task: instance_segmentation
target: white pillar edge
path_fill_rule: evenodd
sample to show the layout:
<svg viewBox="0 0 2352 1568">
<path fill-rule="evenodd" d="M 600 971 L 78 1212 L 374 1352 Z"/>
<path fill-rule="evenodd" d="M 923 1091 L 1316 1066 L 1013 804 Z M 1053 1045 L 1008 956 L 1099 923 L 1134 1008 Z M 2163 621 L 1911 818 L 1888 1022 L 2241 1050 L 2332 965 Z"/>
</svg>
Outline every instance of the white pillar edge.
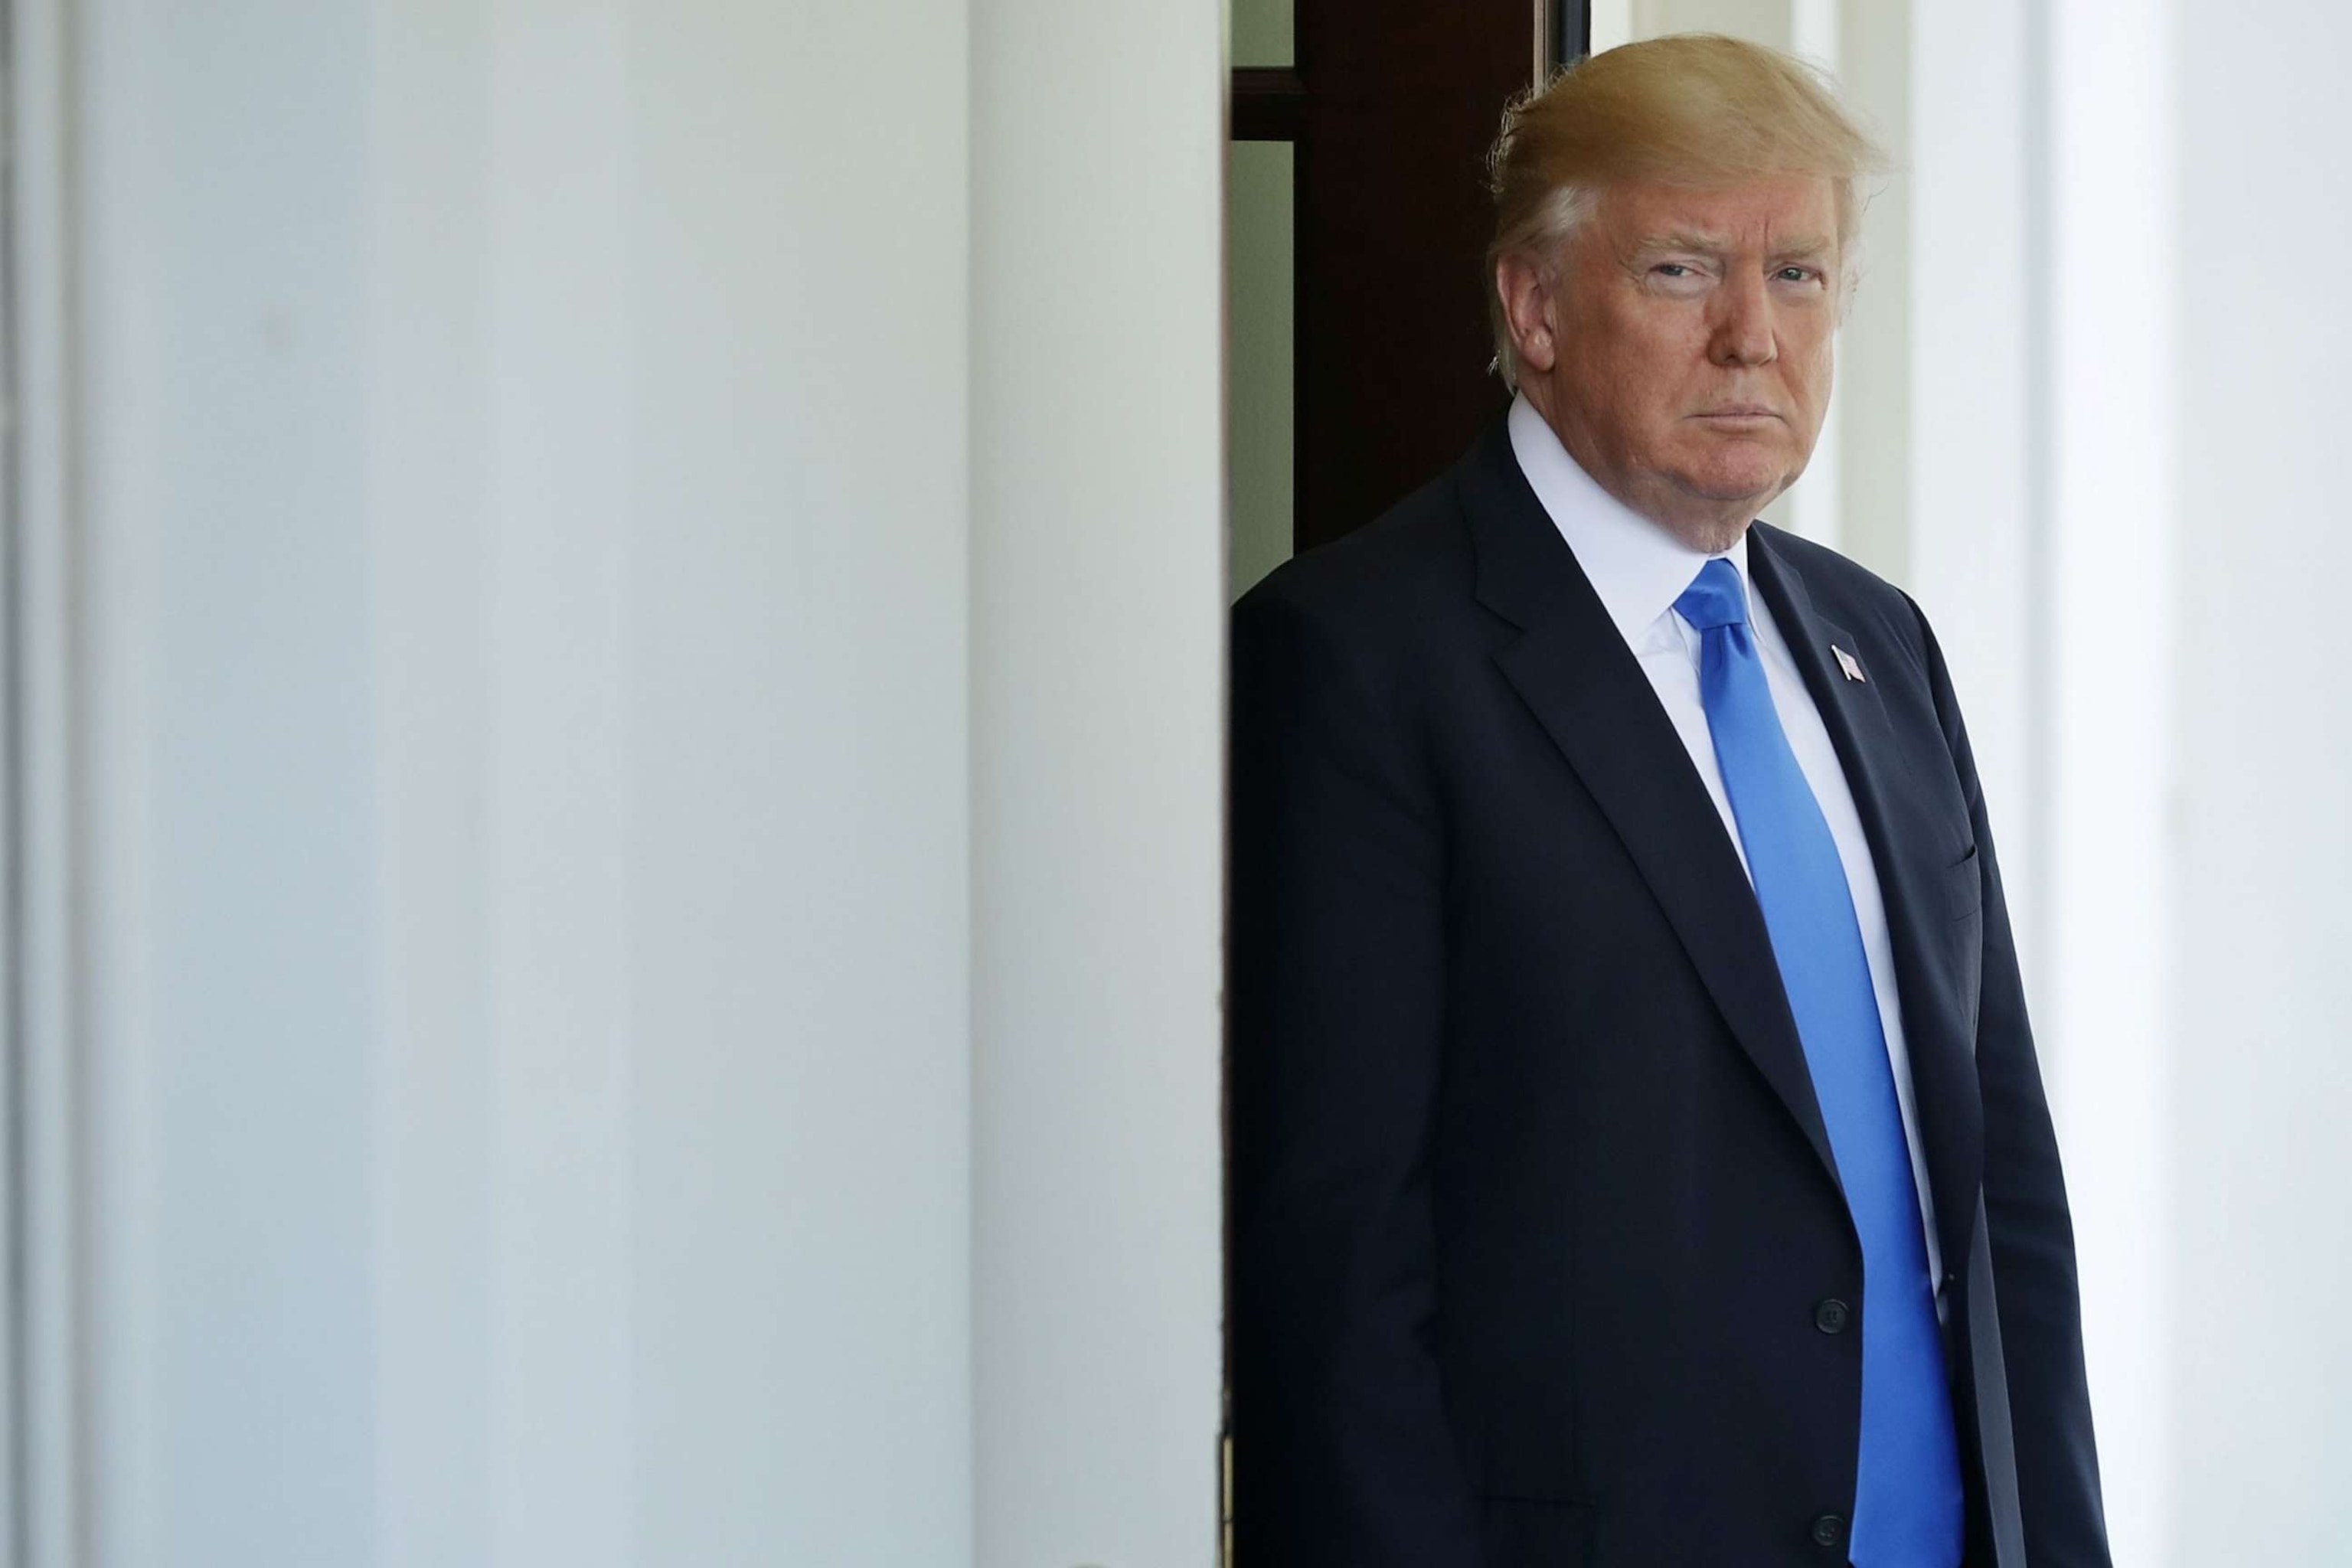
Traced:
<svg viewBox="0 0 2352 1568">
<path fill-rule="evenodd" d="M 16 1079 L 13 1221 L 16 1227 L 11 1356 L 7 1541 L 23 1552 L 17 1568 L 79 1568 L 87 1562 L 84 1445 L 87 1439 L 85 1206 L 80 1073 L 84 846 L 79 812 L 83 738 L 77 603 L 81 367 L 78 349 L 79 279 L 75 39 L 69 0 L 13 0 L 8 124 L 12 319 L 18 397 L 10 414 L 15 567 L 6 661 L 14 727 L 9 802 L 16 896 L 6 916 L 16 1011 L 10 1021 Z"/>
</svg>

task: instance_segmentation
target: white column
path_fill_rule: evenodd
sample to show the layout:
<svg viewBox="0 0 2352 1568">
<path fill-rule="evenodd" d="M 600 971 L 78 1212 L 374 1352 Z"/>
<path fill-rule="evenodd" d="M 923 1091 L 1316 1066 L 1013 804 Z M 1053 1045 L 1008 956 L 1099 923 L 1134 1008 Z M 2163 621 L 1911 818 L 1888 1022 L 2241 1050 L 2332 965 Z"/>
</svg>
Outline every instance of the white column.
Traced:
<svg viewBox="0 0 2352 1568">
<path fill-rule="evenodd" d="M 970 1007 L 968 405 L 966 6 L 958 0 L 877 6 L 631 2 L 629 663 L 632 1406 L 636 1563 L 960 1564 L 971 1537 Z"/>
<path fill-rule="evenodd" d="M 2164 1563 L 2168 1500 L 2197 1481 L 2172 1472 L 2168 1247 L 2178 1172 L 2168 1148 L 2177 1009 L 2164 982 L 2179 951 L 2172 943 L 2176 487 L 2171 478 L 2180 369 L 2173 350 L 2174 270 L 2181 239 L 2170 197 L 2176 174 L 2168 0 L 2069 0 L 2049 12 L 2050 504 L 2046 607 L 2048 734 L 2042 1011 L 2045 1068 L 2067 1163 L 2083 1280 L 2084 1330 L 2116 1562 Z"/>
<path fill-rule="evenodd" d="M 1590 0 L 1589 16 L 1591 51 L 1597 53 L 1633 40 L 1636 37 L 1635 25 L 1636 0 Z"/>
<path fill-rule="evenodd" d="M 1804 537 L 1836 550 L 1843 544 L 1843 481 L 1845 464 L 1843 436 L 1843 374 L 1841 370 L 1808 468 L 1779 510 L 1780 521 Z M 1789 0 L 1788 50 L 1835 77 L 1842 64 L 1842 5 L 1839 0 Z"/>
<path fill-rule="evenodd" d="M 1214 1552 L 1218 1367 L 1222 626 L 1221 192 L 1223 70 L 1215 5 L 1105 6 L 1084 0 L 989 0 L 973 9 L 973 953 L 977 1560 L 985 1568 L 1206 1564 Z"/>
<path fill-rule="evenodd" d="M 370 1559 L 373 1441 L 370 1064 L 376 935 L 371 827 L 375 760 L 363 509 L 364 19 L 354 7 L 243 1 L 199 10 L 133 0 L 80 7 L 79 349 L 86 387 L 78 516 L 88 563 L 72 613 L 87 663 L 85 987 L 90 1238 L 91 1560 L 101 1564 L 348 1563 Z"/>
<path fill-rule="evenodd" d="M 1838 346 L 1835 441 L 1837 548 L 1853 559 L 1898 584 L 1908 581 L 1913 418 L 1913 185 L 1911 160 L 1911 86 L 1915 58 L 1911 5 L 1875 0 L 1840 6 L 1837 66 L 1845 102 L 1869 123 L 1895 166 L 1871 191 L 1864 217 L 1860 280 Z"/>
<path fill-rule="evenodd" d="M 623 0 L 513 0 L 494 8 L 488 47 L 486 414 L 490 451 L 469 589 L 451 610 L 488 614 L 460 636 L 478 638 L 480 723 L 483 851 L 473 907 L 487 974 L 488 1148 L 484 1152 L 488 1371 L 483 1437 L 490 1472 L 489 1561 L 620 1568 L 633 1561 L 632 1314 L 669 1283 L 633 1276 L 633 1153 L 642 1116 L 636 1097 L 649 1042 L 634 1025 L 638 959 L 630 769 L 635 757 L 627 695 L 640 627 L 630 390 L 635 235 L 628 8 Z M 414 562 L 415 543 L 378 529 L 384 571 Z M 387 764 L 451 761 L 395 749 Z M 407 1041 L 393 1037 L 388 1076 L 398 1076 Z"/>
<path fill-rule="evenodd" d="M 2046 346 L 2035 331 L 2042 264 L 2038 46 L 2028 0 L 1989 0 L 1968 9 L 1922 3 L 1912 7 L 1907 89 L 1909 229 L 1899 244 L 1909 263 L 1907 474 L 1896 473 L 1908 505 L 1906 585 L 1929 616 L 1953 671 L 1993 824 L 2012 918 L 2034 996 L 2041 995 L 2039 787 L 2033 765 L 2044 661 L 2041 534 L 2048 500 L 2036 454 L 2047 450 Z"/>
<path fill-rule="evenodd" d="M 492 206 L 505 196 L 491 170 L 495 15 L 481 0 L 432 0 L 385 17 L 375 32 L 368 103 L 375 197 L 370 206 L 367 362 L 372 432 L 365 522 L 372 558 L 373 695 L 387 749 L 373 805 L 382 937 L 374 956 L 380 1035 L 371 1048 L 373 1185 L 376 1561 L 491 1565 L 495 1520 L 513 1517 L 504 1460 L 489 1435 L 498 1366 L 492 1275 L 514 1247 L 491 1200 L 500 1062 L 487 868 L 495 844 L 488 763 L 495 738 L 488 679 L 498 604 L 488 552 L 498 522 L 489 500 L 501 447 L 490 416 Z M 583 1367 L 593 1388 L 605 1371 Z"/>
<path fill-rule="evenodd" d="M 89 739 L 73 763 L 87 825 L 78 999 L 87 1013 L 89 1518 L 102 1568 L 347 1563 L 961 1563 L 971 1547 L 966 201 L 964 10 L 946 0 L 882 12 L 484 0 L 184 7 L 106 0 L 81 14 L 76 210 L 83 427 L 68 458 L 89 568 L 72 594 Z M 895 108 L 872 112 L 883 60 Z"/>
<path fill-rule="evenodd" d="M 2155 472 L 2176 498 L 2162 528 L 2177 554 L 2175 721 L 2167 758 L 2178 784 L 2162 825 L 2178 855 L 2171 948 L 2154 988 L 2172 1024 L 2172 1089 L 2161 1142 L 2175 1240 L 2158 1287 L 2172 1307 L 2172 1464 L 2159 1496 L 2175 1530 L 2174 1564 L 2329 1563 L 2346 1556 L 2342 1479 L 2352 1471 L 2352 1356 L 2346 1352 L 2341 1310 L 2352 1286 L 2352 692 L 2346 668 L 2343 369 L 2352 308 L 2325 259 L 2352 247 L 2352 120 L 2338 68 L 2352 47 L 2352 14 L 2307 0 L 2263 0 L 2226 10 L 2166 5 L 2150 28 L 2175 40 L 2177 89 L 2166 104 L 2178 210 L 2170 244 L 2179 279 L 2173 309 L 2138 328 L 2177 363 L 2170 459 Z M 2104 552 L 2128 592 L 2150 520 L 2137 516 Z"/>
<path fill-rule="evenodd" d="M 1794 7 L 1805 0 L 1630 0 L 1631 38 L 1645 38 L 1683 32 L 1719 32 L 1782 49 L 1790 47 Z"/>
</svg>

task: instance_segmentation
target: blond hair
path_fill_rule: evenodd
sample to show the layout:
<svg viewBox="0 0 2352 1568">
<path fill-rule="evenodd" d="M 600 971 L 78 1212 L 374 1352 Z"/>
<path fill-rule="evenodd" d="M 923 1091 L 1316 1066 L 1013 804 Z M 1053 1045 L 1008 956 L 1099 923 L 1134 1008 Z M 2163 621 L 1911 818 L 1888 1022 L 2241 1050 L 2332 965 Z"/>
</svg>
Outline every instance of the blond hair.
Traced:
<svg viewBox="0 0 2352 1568">
<path fill-rule="evenodd" d="M 1486 257 L 1486 279 L 1497 370 L 1516 389 L 1517 363 L 1496 279 L 1496 263 L 1507 255 L 1524 254 L 1553 270 L 1563 244 L 1591 212 L 1602 189 L 1622 181 L 1655 181 L 1705 187 L 1790 174 L 1828 178 L 1835 187 L 1841 254 L 1850 256 L 1860 218 L 1859 181 L 1885 168 L 1884 156 L 1866 132 L 1840 105 L 1830 79 L 1802 61 L 1762 46 L 1716 34 L 1684 34 L 1630 44 L 1580 60 L 1507 107 L 1487 163 L 1497 223 Z"/>
</svg>

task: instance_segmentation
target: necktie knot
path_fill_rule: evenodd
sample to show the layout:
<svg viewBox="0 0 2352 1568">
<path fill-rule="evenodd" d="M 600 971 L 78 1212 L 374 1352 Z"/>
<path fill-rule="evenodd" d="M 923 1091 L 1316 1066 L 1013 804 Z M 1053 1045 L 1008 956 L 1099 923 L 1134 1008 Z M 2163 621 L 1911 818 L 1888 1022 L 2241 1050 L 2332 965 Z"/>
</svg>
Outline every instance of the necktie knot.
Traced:
<svg viewBox="0 0 2352 1568">
<path fill-rule="evenodd" d="M 1748 624 L 1747 606 L 1738 571 L 1727 559 L 1709 559 L 1692 584 L 1675 602 L 1674 608 L 1694 627 L 1703 633 L 1724 626 Z"/>
</svg>

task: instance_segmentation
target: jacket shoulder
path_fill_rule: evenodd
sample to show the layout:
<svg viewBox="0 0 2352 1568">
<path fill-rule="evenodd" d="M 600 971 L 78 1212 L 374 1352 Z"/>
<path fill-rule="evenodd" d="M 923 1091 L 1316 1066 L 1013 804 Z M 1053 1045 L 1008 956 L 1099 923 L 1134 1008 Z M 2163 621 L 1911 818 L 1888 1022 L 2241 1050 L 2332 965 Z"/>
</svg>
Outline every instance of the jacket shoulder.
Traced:
<svg viewBox="0 0 2352 1568">
<path fill-rule="evenodd" d="M 1780 562 L 1801 579 L 1815 610 L 1861 637 L 1879 637 L 1902 650 L 1915 668 L 1925 677 L 1928 661 L 1927 626 L 1918 606 L 1905 591 L 1837 551 L 1760 521 L 1753 526 Z"/>
</svg>

